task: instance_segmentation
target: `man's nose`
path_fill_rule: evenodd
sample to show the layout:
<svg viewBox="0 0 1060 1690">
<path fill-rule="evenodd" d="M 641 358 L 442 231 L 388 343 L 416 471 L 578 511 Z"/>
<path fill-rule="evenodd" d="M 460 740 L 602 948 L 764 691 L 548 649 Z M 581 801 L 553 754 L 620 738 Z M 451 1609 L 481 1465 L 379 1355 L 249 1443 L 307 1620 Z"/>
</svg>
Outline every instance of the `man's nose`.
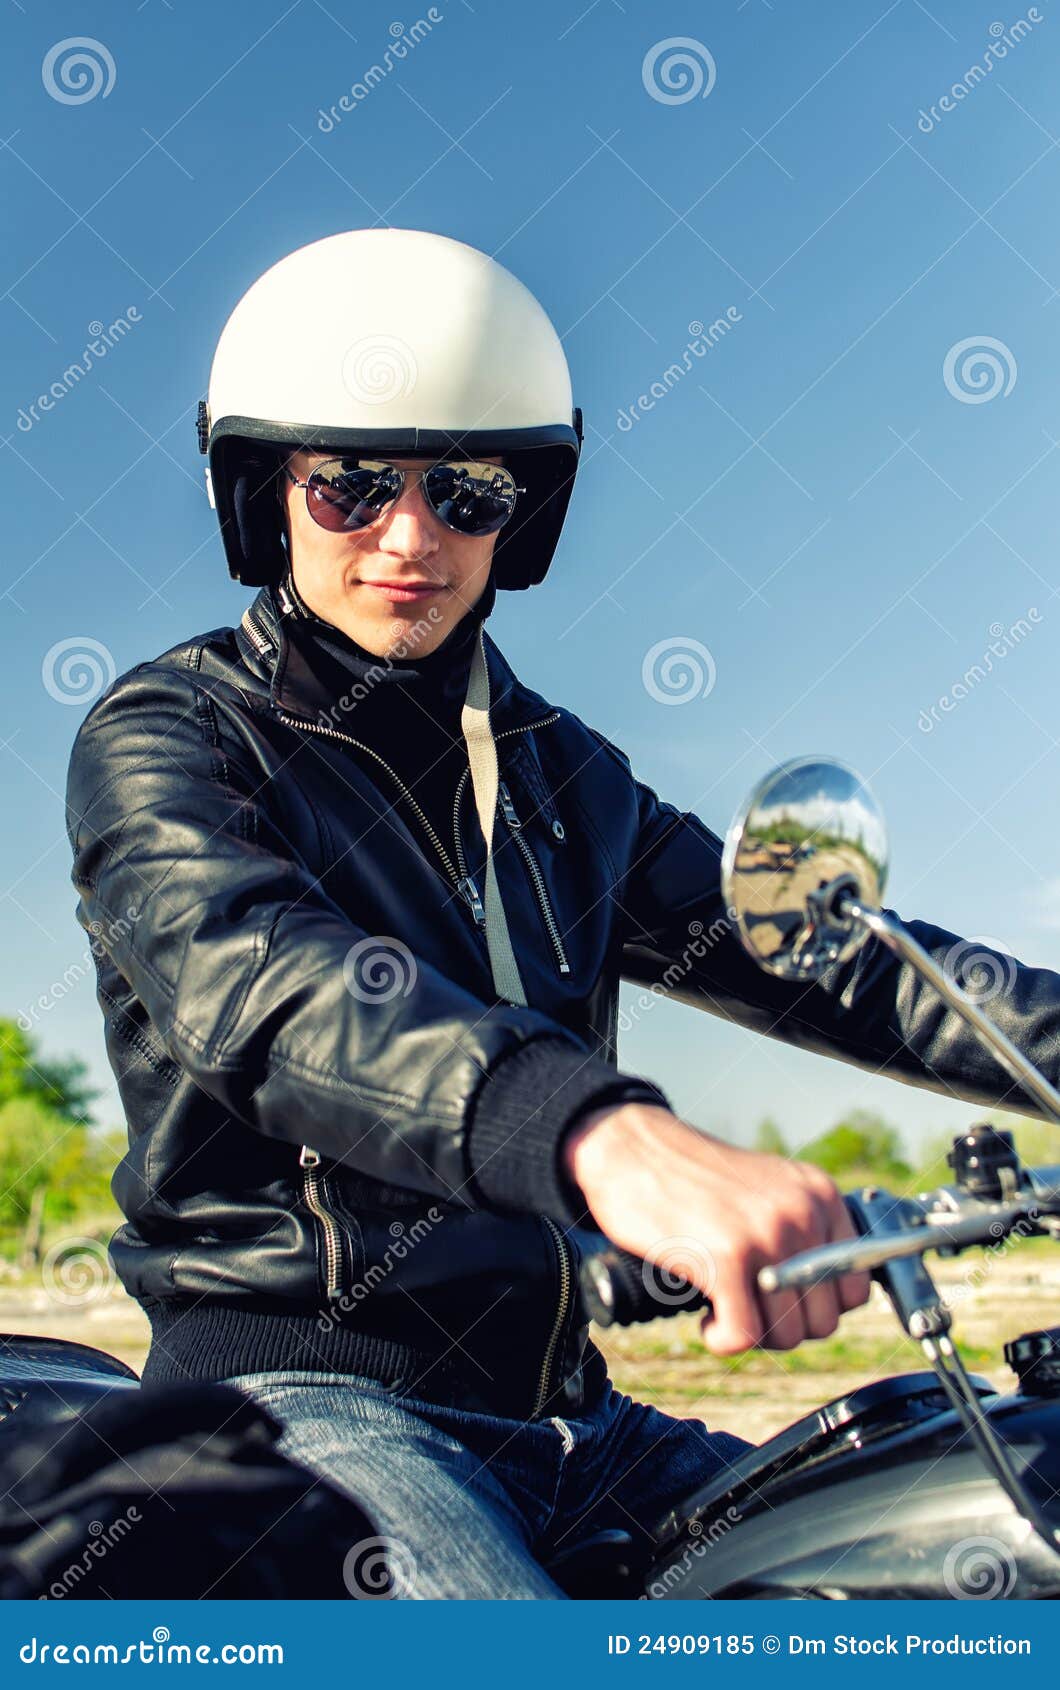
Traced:
<svg viewBox="0 0 1060 1690">
<path fill-rule="evenodd" d="M 438 524 L 423 493 L 418 474 L 408 474 L 403 492 L 391 507 L 381 529 L 378 549 L 400 555 L 422 557 L 437 551 L 439 546 Z"/>
</svg>

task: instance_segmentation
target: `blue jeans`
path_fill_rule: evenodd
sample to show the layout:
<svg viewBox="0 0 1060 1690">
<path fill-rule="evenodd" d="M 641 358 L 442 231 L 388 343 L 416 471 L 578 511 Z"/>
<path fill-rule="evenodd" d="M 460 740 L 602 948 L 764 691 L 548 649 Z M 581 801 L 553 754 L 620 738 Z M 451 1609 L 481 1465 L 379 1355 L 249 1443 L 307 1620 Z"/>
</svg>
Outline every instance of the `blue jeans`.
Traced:
<svg viewBox="0 0 1060 1690">
<path fill-rule="evenodd" d="M 563 1593 L 539 1562 L 608 1526 L 643 1534 L 675 1503 L 751 1446 L 733 1435 L 710 1432 L 701 1420 L 672 1418 L 609 1387 L 597 1407 L 584 1416 L 531 1422 L 499 1418 L 387 1392 L 380 1383 L 352 1375 L 265 1372 L 226 1379 L 268 1410 L 284 1427 L 280 1450 L 359 1501 L 381 1535 L 350 1547 L 345 1566 L 346 1586 L 359 1595 L 379 1592 L 384 1555 L 396 1596 L 408 1598 L 561 1598 Z"/>
</svg>

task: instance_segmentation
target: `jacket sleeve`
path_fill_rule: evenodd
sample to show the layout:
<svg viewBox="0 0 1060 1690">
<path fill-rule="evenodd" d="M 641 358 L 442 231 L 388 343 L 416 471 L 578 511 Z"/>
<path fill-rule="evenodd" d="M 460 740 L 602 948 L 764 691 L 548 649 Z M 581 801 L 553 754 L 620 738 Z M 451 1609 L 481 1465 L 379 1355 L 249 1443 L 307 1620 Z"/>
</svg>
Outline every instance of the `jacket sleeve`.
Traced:
<svg viewBox="0 0 1060 1690">
<path fill-rule="evenodd" d="M 635 862 L 618 896 L 624 922 L 622 975 L 625 979 L 796 1045 L 968 1101 L 1039 1115 L 1040 1110 L 937 994 L 880 942 L 870 937 L 853 958 L 832 968 L 814 985 L 786 982 L 763 971 L 743 948 L 720 886 L 722 843 L 697 817 L 662 801 L 651 788 L 638 781 L 639 833 Z M 940 966 L 964 984 L 985 982 L 984 1009 L 1054 1085 L 1060 1082 L 1060 975 L 1022 965 L 1008 956 L 922 921 L 911 921 L 907 928 Z"/>
<path fill-rule="evenodd" d="M 148 665 L 117 683 L 85 719 L 72 754 L 66 802 L 80 917 L 144 1007 L 171 1057 L 194 1083 L 243 1123 L 273 1138 L 309 1145 L 365 1174 L 470 1207 L 514 1208 L 574 1220 L 576 1199 L 558 1169 L 557 1146 L 571 1118 L 597 1096 L 610 1097 L 623 1077 L 551 1018 L 525 1007 L 483 1002 L 408 951 L 389 954 L 400 973 L 377 992 L 348 986 L 350 950 L 373 939 L 336 904 L 287 839 L 264 800 L 265 775 L 242 737 L 226 731 L 224 714 L 191 674 Z"/>
</svg>

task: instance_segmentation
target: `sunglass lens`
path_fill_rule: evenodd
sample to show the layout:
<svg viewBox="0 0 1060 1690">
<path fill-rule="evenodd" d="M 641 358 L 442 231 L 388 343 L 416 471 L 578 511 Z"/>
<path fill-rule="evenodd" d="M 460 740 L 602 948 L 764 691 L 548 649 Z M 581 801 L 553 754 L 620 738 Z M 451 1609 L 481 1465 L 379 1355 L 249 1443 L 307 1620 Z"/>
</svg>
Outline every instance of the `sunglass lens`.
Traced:
<svg viewBox="0 0 1060 1690">
<path fill-rule="evenodd" d="M 360 529 L 377 520 L 387 505 L 400 494 L 402 477 L 391 465 L 360 460 L 343 460 L 320 465 L 307 480 L 307 503 L 310 514 L 321 527 L 336 532 Z"/>
<path fill-rule="evenodd" d="M 423 476 L 423 488 L 431 507 L 442 521 L 453 530 L 467 536 L 483 536 L 499 530 L 510 517 L 515 507 L 516 491 L 514 477 L 503 467 L 468 461 L 445 461 L 432 466 Z"/>
</svg>

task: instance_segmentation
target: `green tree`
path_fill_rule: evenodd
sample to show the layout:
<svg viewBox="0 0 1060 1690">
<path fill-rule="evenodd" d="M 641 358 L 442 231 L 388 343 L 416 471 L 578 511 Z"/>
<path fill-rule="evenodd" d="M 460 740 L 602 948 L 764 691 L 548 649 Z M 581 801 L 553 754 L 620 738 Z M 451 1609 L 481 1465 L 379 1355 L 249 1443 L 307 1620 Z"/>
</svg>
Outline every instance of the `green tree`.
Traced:
<svg viewBox="0 0 1060 1690">
<path fill-rule="evenodd" d="M 90 1122 L 90 1105 L 98 1093 L 87 1082 L 85 1064 L 77 1058 L 55 1060 L 42 1057 L 35 1040 L 14 1020 L 0 1017 L 0 1106 L 14 1099 L 33 1097 L 62 1117 L 73 1121 Z"/>
<path fill-rule="evenodd" d="M 875 1183 L 894 1189 L 908 1189 L 913 1178 L 913 1172 L 906 1158 L 901 1138 L 897 1130 L 880 1116 L 865 1110 L 855 1110 L 800 1152 L 801 1159 L 812 1162 L 824 1169 L 842 1187 L 846 1188 Z"/>
<path fill-rule="evenodd" d="M 39 1186 L 49 1187 L 60 1159 L 69 1153 L 68 1139 L 74 1135 L 79 1141 L 85 1134 L 84 1128 L 67 1120 L 32 1096 L 11 1098 L 0 1105 L 0 1227 L 10 1232 L 19 1229 L 27 1220 L 34 1190 Z"/>
<path fill-rule="evenodd" d="M 790 1152 L 780 1128 L 772 1117 L 766 1117 L 759 1123 L 752 1147 L 759 1152 L 788 1156 Z"/>
<path fill-rule="evenodd" d="M 12 1019 L 0 1018 L 0 1238 L 7 1247 L 16 1246 L 32 1216 L 31 1233 L 42 1217 L 49 1223 L 90 1215 L 111 1220 L 114 1209 L 108 1178 L 122 1150 L 115 1136 L 92 1129 L 89 1105 L 96 1093 L 87 1085 L 85 1064 L 76 1059 L 44 1059 L 30 1033 Z"/>
</svg>

